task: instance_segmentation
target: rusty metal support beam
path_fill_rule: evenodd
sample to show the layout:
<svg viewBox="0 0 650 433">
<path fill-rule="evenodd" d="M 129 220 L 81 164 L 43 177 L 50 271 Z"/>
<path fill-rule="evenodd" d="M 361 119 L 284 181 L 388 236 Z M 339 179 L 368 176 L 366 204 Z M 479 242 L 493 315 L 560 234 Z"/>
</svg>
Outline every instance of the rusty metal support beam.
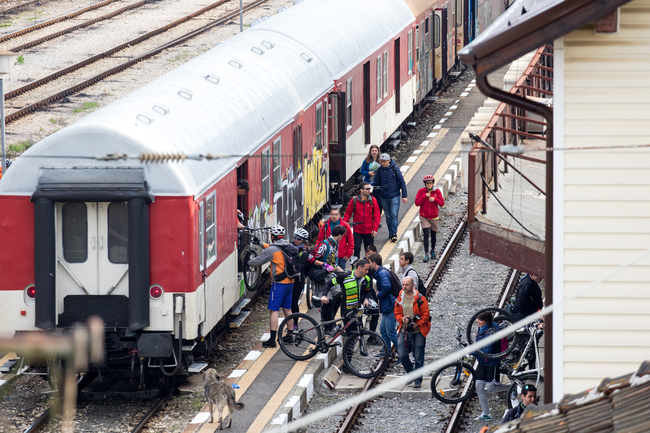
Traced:
<svg viewBox="0 0 650 433">
<path fill-rule="evenodd" d="M 534 139 L 543 140 L 545 140 L 545 137 L 540 135 L 534 134 L 529 133 L 512 129 L 495 126 L 492 126 L 491 129 L 496 130 L 498 130 L 511 133 L 517 135 Z"/>
<path fill-rule="evenodd" d="M 521 88 L 541 93 L 552 96 L 554 94 L 550 91 L 544 90 L 536 87 L 524 85 L 520 85 L 519 88 Z"/>
<path fill-rule="evenodd" d="M 545 121 L 541 121 L 536 119 L 532 119 L 530 118 L 517 115 L 510 114 L 508 113 L 502 112 L 498 114 L 500 115 L 499 116 L 516 119 L 522 121 L 528 122 L 536 124 L 545 125 L 546 123 Z"/>
</svg>

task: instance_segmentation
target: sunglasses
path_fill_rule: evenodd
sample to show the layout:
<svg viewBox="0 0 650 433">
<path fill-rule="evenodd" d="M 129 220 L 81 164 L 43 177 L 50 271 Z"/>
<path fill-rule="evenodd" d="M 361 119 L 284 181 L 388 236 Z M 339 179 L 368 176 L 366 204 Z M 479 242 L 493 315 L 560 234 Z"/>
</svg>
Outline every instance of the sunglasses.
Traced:
<svg viewBox="0 0 650 433">
<path fill-rule="evenodd" d="M 373 188 L 367 187 L 362 188 L 365 190 L 370 190 Z"/>
</svg>

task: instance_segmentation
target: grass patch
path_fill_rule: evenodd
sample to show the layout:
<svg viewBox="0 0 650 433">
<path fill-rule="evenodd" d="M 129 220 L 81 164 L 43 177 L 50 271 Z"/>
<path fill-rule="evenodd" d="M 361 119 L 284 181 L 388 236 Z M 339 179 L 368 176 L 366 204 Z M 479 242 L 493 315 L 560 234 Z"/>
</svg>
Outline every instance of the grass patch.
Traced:
<svg viewBox="0 0 650 433">
<path fill-rule="evenodd" d="M 50 118 L 49 120 L 52 124 L 56 124 L 57 122 L 57 120 L 53 118 Z"/>
<path fill-rule="evenodd" d="M 168 61 L 173 62 L 182 61 L 184 62 L 188 60 L 189 60 L 190 55 L 188 51 L 182 51 L 184 52 L 180 54 L 173 58 Z"/>
<path fill-rule="evenodd" d="M 24 56 L 20 55 L 19 55 L 16 60 L 15 65 L 25 64 L 25 60 Z"/>
<path fill-rule="evenodd" d="M 0 27 L 9 27 L 14 23 L 10 20 L 6 20 L 1 23 L 0 22 Z"/>
<path fill-rule="evenodd" d="M 19 154 L 23 152 L 31 146 L 31 142 L 28 140 L 24 141 L 23 141 L 16 144 L 10 144 L 8 148 L 9 148 L 9 151 L 14 153 L 15 154 Z"/>
<path fill-rule="evenodd" d="M 87 103 L 83 103 L 83 105 L 81 108 L 77 108 L 72 110 L 73 113 L 78 113 L 83 112 L 99 107 L 99 104 L 94 102 L 85 102 Z"/>
</svg>

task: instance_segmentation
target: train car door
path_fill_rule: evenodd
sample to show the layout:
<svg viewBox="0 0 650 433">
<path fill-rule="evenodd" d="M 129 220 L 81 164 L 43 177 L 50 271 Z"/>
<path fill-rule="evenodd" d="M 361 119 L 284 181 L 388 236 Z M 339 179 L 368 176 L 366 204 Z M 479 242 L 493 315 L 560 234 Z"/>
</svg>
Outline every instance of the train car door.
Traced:
<svg viewBox="0 0 650 433">
<path fill-rule="evenodd" d="M 422 99 L 421 84 L 421 59 L 420 36 L 420 26 L 416 24 L 415 31 L 415 52 L 416 56 L 415 57 L 416 67 L 415 71 L 416 77 L 416 101 L 418 102 Z"/>
<path fill-rule="evenodd" d="M 426 71 L 426 92 L 427 94 L 432 90 L 434 81 L 433 76 L 433 17 L 433 12 L 426 18 L 425 25 L 425 49 Z"/>
<path fill-rule="evenodd" d="M 465 46 L 466 42 L 466 33 L 464 23 L 467 22 L 466 11 L 466 0 L 456 0 L 456 51 L 457 53 Z"/>
<path fill-rule="evenodd" d="M 448 4 L 448 20 L 446 32 L 445 31 L 447 42 L 447 67 L 446 72 L 449 72 L 455 64 L 456 48 L 456 6 L 457 0 L 450 0 Z"/>
<path fill-rule="evenodd" d="M 328 145 L 330 157 L 330 199 L 333 204 L 342 204 L 342 197 L 341 192 L 346 178 L 346 160 L 345 156 L 346 148 L 346 92 L 331 92 L 328 97 Z"/>
<path fill-rule="evenodd" d="M 370 122 L 371 118 L 370 109 L 371 108 L 370 101 L 370 62 L 366 62 L 363 67 L 363 109 L 364 117 L 363 115 L 364 125 L 364 144 L 371 144 L 371 135 Z"/>
<path fill-rule="evenodd" d="M 435 64 L 435 74 L 436 80 L 442 80 L 447 70 L 446 30 L 447 24 L 447 11 L 444 9 L 436 9 L 434 16 L 434 42 Z"/>
<path fill-rule="evenodd" d="M 126 202 L 66 202 L 56 204 L 55 216 L 56 220 L 56 266 L 57 310 L 61 311 L 64 297 L 68 295 L 121 295 L 128 296 L 128 246 L 129 238 L 128 215 L 128 206 Z"/>
</svg>

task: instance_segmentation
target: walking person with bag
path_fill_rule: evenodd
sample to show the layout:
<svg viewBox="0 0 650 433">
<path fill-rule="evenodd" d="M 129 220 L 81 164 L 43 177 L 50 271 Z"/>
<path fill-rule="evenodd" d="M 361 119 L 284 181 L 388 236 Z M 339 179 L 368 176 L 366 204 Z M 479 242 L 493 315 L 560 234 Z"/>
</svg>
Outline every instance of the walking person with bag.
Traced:
<svg viewBox="0 0 650 433">
<path fill-rule="evenodd" d="M 354 244 L 353 257 L 360 258 L 361 244 L 363 243 L 366 250 L 370 245 L 374 245 L 374 238 L 379 228 L 379 224 L 381 219 L 381 211 L 378 205 L 378 200 L 373 197 L 371 193 L 372 188 L 368 182 L 361 182 L 359 185 L 359 194 L 351 199 L 347 207 L 343 220 L 344 223 L 350 224 L 351 221 L 354 225 L 353 234 Z"/>
<path fill-rule="evenodd" d="M 341 220 L 340 209 L 338 208 L 332 208 L 330 211 L 330 218 L 321 226 L 317 240 L 317 243 L 322 241 L 330 236 L 334 227 L 341 226 L 347 230 L 344 235 L 338 243 L 337 261 L 335 266 L 339 266 L 343 270 L 345 270 L 347 260 L 352 256 L 354 248 L 354 240 L 352 231 L 347 221 Z"/>
<path fill-rule="evenodd" d="M 424 356 L 426 337 L 429 332 L 431 327 L 429 307 L 427 299 L 414 288 L 414 281 L 412 277 L 408 276 L 402 280 L 402 285 L 403 289 L 396 300 L 395 309 L 395 318 L 399 326 L 398 333 L 398 356 L 407 374 L 412 371 L 423 367 L 424 363 Z M 421 388 L 422 380 L 422 375 L 413 381 L 413 388 Z M 409 354 L 413 353 L 415 363 L 412 365 Z"/>
<path fill-rule="evenodd" d="M 285 317 L 291 314 L 292 294 L 295 275 L 289 275 L 287 261 L 289 260 L 286 256 L 295 257 L 298 253 L 298 249 L 294 245 L 290 244 L 284 239 L 285 234 L 285 230 L 281 225 L 276 225 L 270 229 L 272 245 L 264 245 L 265 248 L 259 256 L 249 261 L 247 265 L 251 267 L 258 267 L 266 263 L 271 262 L 270 270 L 273 281 L 271 287 L 268 308 L 270 311 L 270 338 L 261 344 L 266 348 L 272 348 L 276 347 L 276 341 L 278 324 L 279 311 L 282 307 Z M 288 329 L 292 329 L 293 324 L 288 323 Z"/>
<path fill-rule="evenodd" d="M 360 173 L 364 176 L 364 181 L 368 183 L 373 182 L 376 172 L 380 168 L 381 164 L 379 160 L 380 152 L 379 146 L 375 145 L 371 145 L 369 149 L 369 153 L 363 162 L 360 169 Z M 379 193 L 379 189 L 373 190 L 373 195 L 377 201 L 377 202 L 379 208 L 380 216 L 383 209 L 382 207 L 380 194 Z"/>
<path fill-rule="evenodd" d="M 374 276 L 377 282 L 377 287 L 378 291 L 377 296 L 379 301 L 381 317 L 380 330 L 382 337 L 390 349 L 391 345 L 397 349 L 397 335 L 396 331 L 395 306 L 396 294 L 394 294 L 391 272 L 390 270 L 382 266 L 383 260 L 381 255 L 375 253 L 369 256 L 370 263 L 370 267 L 374 272 Z"/>
<path fill-rule="evenodd" d="M 444 198 L 440 189 L 435 186 L 435 178 L 431 175 L 425 175 L 423 181 L 425 186 L 417 192 L 415 200 L 415 205 L 419 207 L 420 221 L 423 232 L 423 241 L 425 253 L 424 262 L 428 262 L 429 258 L 436 258 L 435 251 L 436 239 L 439 228 L 439 207 L 444 207 Z M 431 246 L 429 250 L 429 236 L 431 239 Z"/>
<path fill-rule="evenodd" d="M 404 204 L 408 203 L 408 195 L 407 188 L 402 173 L 397 167 L 395 161 L 391 159 L 389 154 L 383 153 L 380 158 L 381 167 L 376 171 L 375 178 L 371 184 L 374 187 L 380 186 L 381 190 L 380 192 L 384 211 L 386 214 L 386 221 L 389 234 L 389 240 L 397 243 L 397 232 L 399 220 L 398 218 L 400 203 L 400 190 L 401 192 L 402 200 Z"/>
</svg>

